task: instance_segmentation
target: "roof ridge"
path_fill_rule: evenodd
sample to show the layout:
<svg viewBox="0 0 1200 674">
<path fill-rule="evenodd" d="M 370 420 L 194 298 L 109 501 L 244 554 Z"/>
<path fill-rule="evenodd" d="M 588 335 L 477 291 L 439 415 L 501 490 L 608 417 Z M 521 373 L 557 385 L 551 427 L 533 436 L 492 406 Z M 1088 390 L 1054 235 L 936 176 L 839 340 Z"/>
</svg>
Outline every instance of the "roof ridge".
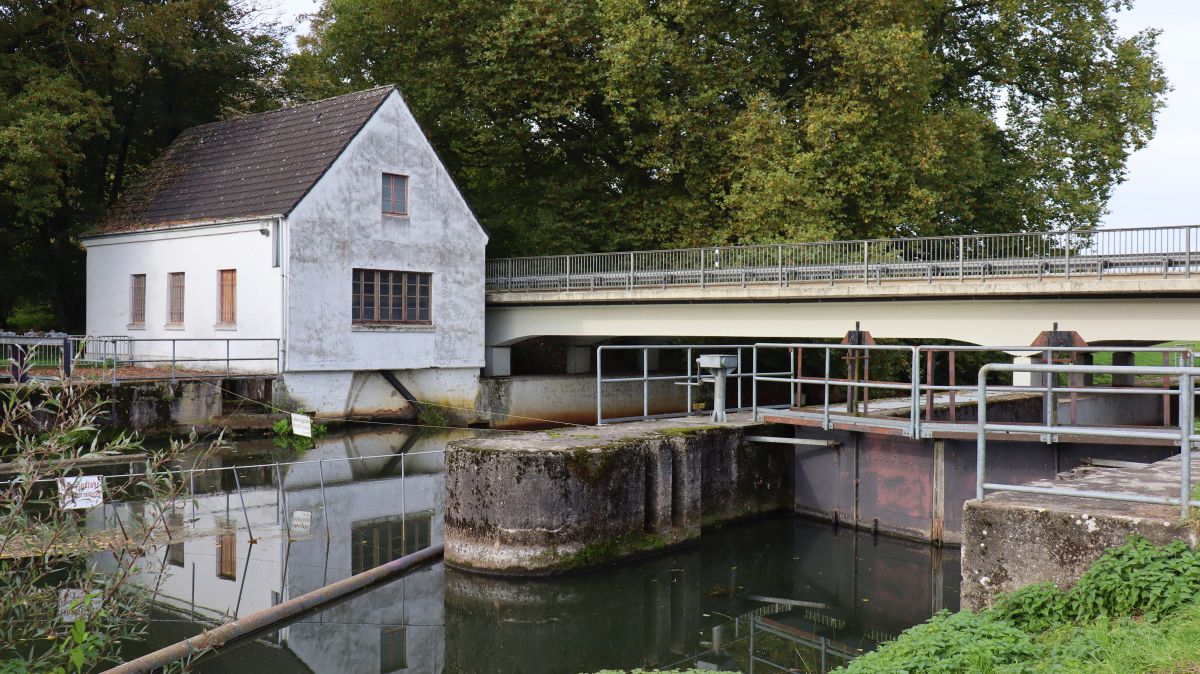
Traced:
<svg viewBox="0 0 1200 674">
<path fill-rule="evenodd" d="M 333 100 L 372 93 L 384 89 L 397 89 L 397 84 L 386 84 L 362 90 L 350 92 L 312 101 L 308 101 L 269 110 L 247 114 L 197 125 L 185 129 L 180 135 L 193 132 L 210 127 L 234 123 L 255 118 L 260 118 L 275 114 L 292 111 L 306 107 L 329 102 Z"/>
</svg>

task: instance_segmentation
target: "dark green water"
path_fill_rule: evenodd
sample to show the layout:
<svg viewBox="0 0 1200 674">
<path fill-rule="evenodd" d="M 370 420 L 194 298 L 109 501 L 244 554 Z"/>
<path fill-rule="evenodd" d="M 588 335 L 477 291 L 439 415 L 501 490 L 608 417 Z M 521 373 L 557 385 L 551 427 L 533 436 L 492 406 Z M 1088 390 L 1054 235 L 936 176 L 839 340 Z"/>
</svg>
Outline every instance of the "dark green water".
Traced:
<svg viewBox="0 0 1200 674">
<path fill-rule="evenodd" d="M 749 672 L 826 671 L 942 609 L 957 609 L 959 564 L 957 548 L 939 549 L 781 515 L 706 531 L 699 545 L 598 571 L 550 579 L 524 580 L 484 577 L 435 566 L 376 588 L 256 640 L 229 649 L 195 667 L 200 672 L 591 672 L 605 668 L 708 667 Z M 127 649 L 130 657 L 199 632 L 202 622 L 247 615 L 442 539 L 442 449 L 448 436 L 373 431 L 330 435 L 299 459 L 319 462 L 275 468 L 246 468 L 207 475 L 198 481 L 194 499 L 171 515 L 181 542 L 148 555 L 165 571 L 147 641 Z M 265 444 L 242 443 L 234 455 L 209 460 L 211 465 L 253 464 L 272 452 Z M 107 507 L 104 517 L 136 516 L 136 503 Z"/>
</svg>

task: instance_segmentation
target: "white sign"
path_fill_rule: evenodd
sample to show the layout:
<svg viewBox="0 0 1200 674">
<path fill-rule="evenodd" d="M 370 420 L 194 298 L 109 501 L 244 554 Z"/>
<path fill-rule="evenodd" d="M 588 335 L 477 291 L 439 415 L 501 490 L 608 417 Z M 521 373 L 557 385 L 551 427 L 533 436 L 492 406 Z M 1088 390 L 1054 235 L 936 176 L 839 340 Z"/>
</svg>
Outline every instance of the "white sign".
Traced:
<svg viewBox="0 0 1200 674">
<path fill-rule="evenodd" d="M 312 438 L 311 422 L 311 418 L 306 415 L 291 413 L 291 421 L 292 431 L 294 435 Z"/>
<path fill-rule="evenodd" d="M 58 614 L 65 622 L 73 622 L 79 619 L 91 619 L 102 604 L 102 598 L 100 592 L 93 592 L 90 596 L 82 589 L 68 588 L 59 590 L 58 599 Z"/>
<path fill-rule="evenodd" d="M 103 504 L 103 476 L 58 477 L 58 485 L 60 493 L 60 504 L 63 509 L 85 509 L 95 507 Z"/>
<path fill-rule="evenodd" d="M 290 529 L 293 535 L 306 535 L 311 531 L 312 514 L 308 511 L 293 511 Z"/>
</svg>

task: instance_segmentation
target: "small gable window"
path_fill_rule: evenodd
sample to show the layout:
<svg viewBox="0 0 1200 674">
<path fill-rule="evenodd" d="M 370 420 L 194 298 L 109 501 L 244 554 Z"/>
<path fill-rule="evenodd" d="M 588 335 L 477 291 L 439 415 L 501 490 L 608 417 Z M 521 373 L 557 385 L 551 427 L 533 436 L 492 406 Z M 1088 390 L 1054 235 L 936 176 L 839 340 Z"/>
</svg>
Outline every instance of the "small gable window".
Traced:
<svg viewBox="0 0 1200 674">
<path fill-rule="evenodd" d="M 384 173 L 382 177 L 382 213 L 389 216 L 404 217 L 408 215 L 408 177 L 403 175 Z"/>
</svg>

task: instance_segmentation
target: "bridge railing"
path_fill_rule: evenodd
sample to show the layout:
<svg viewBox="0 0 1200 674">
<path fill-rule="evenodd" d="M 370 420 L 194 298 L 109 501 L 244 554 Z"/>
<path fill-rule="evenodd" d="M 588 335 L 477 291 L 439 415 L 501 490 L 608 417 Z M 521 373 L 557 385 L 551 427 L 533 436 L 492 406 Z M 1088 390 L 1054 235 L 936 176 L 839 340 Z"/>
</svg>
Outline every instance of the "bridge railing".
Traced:
<svg viewBox="0 0 1200 674">
<path fill-rule="evenodd" d="M 1191 507 L 1200 505 L 1192 496 L 1191 463 L 1192 449 L 1200 440 L 1196 432 L 1195 399 L 1195 378 L 1200 376 L 1200 368 L 1188 367 L 1110 366 L 991 363 L 980 369 L 978 387 L 976 499 L 983 501 L 988 490 L 1180 506 L 1182 518 L 1187 518 Z M 1156 440 L 1160 442 L 1176 442 L 1180 450 L 1180 471 L 1179 498 L 1094 490 L 1081 490 L 1052 486 L 1018 485 L 988 482 L 985 477 L 988 433 L 1010 433 L 1059 434 L 1089 437 L 1112 437 L 1128 440 Z M 1178 388 L 1168 394 L 1175 399 L 1178 423 L 1174 428 L 1156 429 L 1129 427 L 1064 426 L 1051 424 L 1025 424 L 997 423 L 988 420 L 988 373 L 1011 372 L 1043 373 L 1048 380 L 1060 374 L 1098 374 L 1135 376 L 1161 376 L 1178 381 Z"/>
<path fill-rule="evenodd" d="M 1052 364 L 1091 359 L 1098 354 L 1122 353 L 1164 362 L 1162 367 L 1191 367 L 1196 361 L 1191 347 L 1114 347 L 1110 346 L 1062 347 L 945 345 L 864 345 L 813 343 L 758 343 L 753 346 L 751 404 L 755 418 L 759 418 L 759 383 L 785 384 L 792 388 L 792 409 L 771 411 L 769 415 L 825 429 L 844 428 L 896 433 L 910 437 L 931 437 L 938 432 L 960 432 L 973 430 L 974 420 L 969 418 L 978 404 L 976 382 L 956 382 L 955 357 L 969 352 L 1003 352 Z M 1030 377 L 1027 382 L 1016 378 L 1011 384 L 991 383 L 988 388 L 989 394 L 1002 394 L 1012 399 L 1039 399 L 1041 423 L 1048 427 L 1079 427 L 1078 402 L 1086 395 L 1158 397 L 1162 400 L 1161 427 L 1172 425 L 1169 401 L 1178 391 L 1170 377 L 1140 381 L 1111 365 L 1110 381 L 1089 381 L 1083 365 L 1077 365 L 1064 383 L 1055 376 Z M 890 368 L 908 374 L 907 378 L 892 380 L 871 379 L 871 359 L 890 360 Z M 780 362 L 779 351 L 786 351 L 793 371 L 782 376 L 759 363 Z M 819 353 L 820 372 L 804 373 L 804 353 Z M 820 401 L 809 405 L 801 388 L 820 391 Z M 944 375 L 937 373 L 937 357 L 949 365 Z M 1056 433 L 1038 433 L 1046 443 L 1053 440 Z"/>
<path fill-rule="evenodd" d="M 1155 275 L 1188 277 L 1200 267 L 1200 225 L 1170 227 L 1084 230 L 751 245 L 495 259 L 486 264 L 486 287 L 489 292 L 587 291 L 720 285 L 789 285 L 795 283 L 813 283 L 958 280 L 1010 277 L 1065 279 L 1114 275 Z"/>
</svg>

